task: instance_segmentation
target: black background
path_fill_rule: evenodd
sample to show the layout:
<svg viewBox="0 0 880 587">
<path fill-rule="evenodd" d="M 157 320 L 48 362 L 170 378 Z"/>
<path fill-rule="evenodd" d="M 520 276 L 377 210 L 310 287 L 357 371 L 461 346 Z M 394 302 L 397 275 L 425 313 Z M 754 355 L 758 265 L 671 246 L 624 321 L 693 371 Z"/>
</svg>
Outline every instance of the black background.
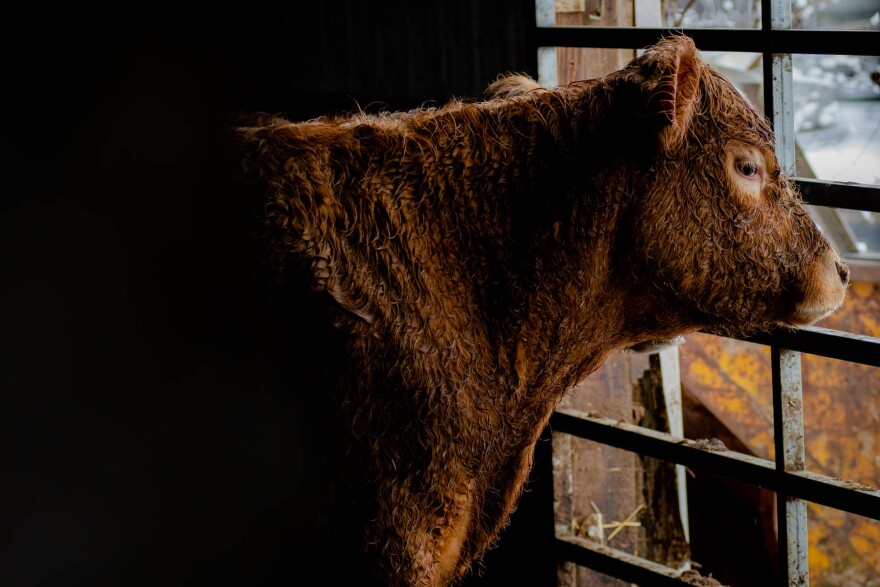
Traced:
<svg viewBox="0 0 880 587">
<path fill-rule="evenodd" d="M 305 435 L 301 424 L 311 416 L 300 401 L 308 389 L 309 344 L 302 324 L 291 325 L 284 306 L 297 303 L 267 294 L 253 231 L 253 209 L 240 189 L 225 147 L 229 115 L 257 110 L 307 118 L 335 111 L 410 107 L 476 95 L 502 71 L 535 72 L 535 49 L 530 43 L 534 5 L 527 1 L 443 2 L 361 2 L 342 0 L 280 5 L 252 2 L 195 9 L 156 3 L 85 8 L 33 3 L 2 11 L 3 186 L 0 213 L 0 313 L 3 476 L 0 582 L 4 587 L 40 585 L 334 585 L 334 568 L 303 568 L 285 529 L 296 521 L 298 484 L 304 452 L 321 439 Z M 552 531 L 552 513 L 529 517 L 530 505 L 551 503 L 538 485 L 529 492 L 499 548 L 489 555 L 483 584 L 552 584 L 554 568 L 536 548 Z"/>
</svg>

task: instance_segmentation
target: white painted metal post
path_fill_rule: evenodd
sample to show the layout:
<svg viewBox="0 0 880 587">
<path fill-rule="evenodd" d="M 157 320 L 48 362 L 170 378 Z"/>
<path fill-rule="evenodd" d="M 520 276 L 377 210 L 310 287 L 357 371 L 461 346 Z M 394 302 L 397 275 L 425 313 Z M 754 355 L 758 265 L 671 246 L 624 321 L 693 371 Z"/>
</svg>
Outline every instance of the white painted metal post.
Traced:
<svg viewBox="0 0 880 587">
<path fill-rule="evenodd" d="M 556 47 L 538 47 L 538 81 L 541 86 L 548 88 L 552 88 L 558 86 L 558 75 L 557 52 Z M 555 26 L 556 22 L 555 0 L 536 0 L 535 4 L 536 8 L 536 23 L 537 27 L 550 27 Z"/>
<path fill-rule="evenodd" d="M 800 353 L 772 347 L 773 370 L 774 418 L 777 469 L 788 471 L 804 471 L 804 443 L 803 406 Z M 805 501 L 789 497 L 782 488 L 777 492 L 779 543 L 782 567 L 785 571 L 785 583 L 790 587 L 809 587 L 807 513 Z M 772 117 L 776 141 L 776 154 L 783 172 L 794 176 L 796 169 L 793 99 L 792 54 L 773 54 L 771 67 L 772 81 Z M 791 0 L 770 0 L 770 25 L 772 29 L 791 29 Z"/>
<path fill-rule="evenodd" d="M 792 472 L 805 470 L 805 460 L 802 386 L 800 353 L 773 346 L 771 352 L 773 375 L 774 410 L 774 433 L 776 444 L 776 469 Z M 788 496 L 783 487 L 777 491 L 779 549 L 785 574 L 785 583 L 790 587 L 809 587 L 807 517 L 806 502 Z"/>
<path fill-rule="evenodd" d="M 664 400 L 666 408 L 670 434 L 684 439 L 683 418 L 683 411 L 681 393 L 680 354 L 678 344 L 664 349 L 659 352 Z M 686 468 L 682 465 L 675 465 L 676 475 L 676 486 L 680 516 L 685 540 L 690 544 L 688 505 L 686 483 Z M 686 561 L 682 570 L 691 569 L 690 561 Z"/>
<path fill-rule="evenodd" d="M 776 154 L 782 169 L 785 173 L 795 174 L 795 141 L 793 107 L 792 54 L 772 54 L 772 86 L 773 106 L 772 117 L 776 141 Z M 771 0 L 771 28 L 776 29 L 791 29 L 791 0 Z"/>
</svg>

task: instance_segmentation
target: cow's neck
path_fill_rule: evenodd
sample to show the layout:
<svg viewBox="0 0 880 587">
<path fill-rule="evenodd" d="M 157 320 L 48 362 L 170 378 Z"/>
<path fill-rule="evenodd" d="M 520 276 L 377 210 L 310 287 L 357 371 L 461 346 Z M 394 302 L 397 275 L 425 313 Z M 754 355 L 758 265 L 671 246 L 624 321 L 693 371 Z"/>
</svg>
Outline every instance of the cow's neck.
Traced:
<svg viewBox="0 0 880 587">
<path fill-rule="evenodd" d="M 603 109 L 590 103 L 608 100 L 608 89 L 598 81 L 570 86 L 559 92 L 538 93 L 502 108 L 493 103 L 476 105 L 462 111 L 456 125 L 463 142 L 474 136 L 504 137 L 488 144 L 477 140 L 483 167 L 467 181 L 473 189 L 450 202 L 463 227 L 480 227 L 472 234 L 462 235 L 469 243 L 468 274 L 472 276 L 490 336 L 498 341 L 499 374 L 505 379 L 499 392 L 512 395 L 535 418 L 544 419 L 565 392 L 601 364 L 608 354 L 620 346 L 627 325 L 625 303 L 615 282 L 614 257 L 619 251 L 618 224 L 627 211 L 631 178 L 618 171 L 619 177 L 607 177 L 607 154 L 601 145 L 608 140 L 602 120 L 588 126 L 573 122 L 578 111 Z M 490 214 L 494 221 L 488 234 L 486 224 L 464 216 L 468 214 Z M 470 172 L 465 164 L 450 173 Z M 475 211 L 473 198 L 481 198 Z M 524 413 L 518 409 L 506 413 Z"/>
<path fill-rule="evenodd" d="M 577 129 L 571 125 L 571 113 L 576 110 L 573 97 L 553 98 L 561 110 L 546 109 L 540 97 L 503 121 L 502 136 L 518 138 L 499 159 L 506 165 L 492 170 L 496 177 L 519 177 L 510 188 L 484 190 L 499 199 L 490 206 L 506 231 L 480 241 L 487 249 L 480 253 L 492 261 L 480 261 L 489 272 L 473 271 L 478 289 L 499 304 L 485 304 L 489 309 L 486 317 L 498 339 L 498 369 L 486 378 L 484 387 L 475 392 L 484 409 L 503 413 L 505 421 L 496 423 L 497 441 L 504 444 L 505 458 L 486 462 L 488 478 L 495 479 L 490 490 L 503 498 L 485 506 L 497 508 L 499 524 L 513 507 L 529 471 L 533 447 L 559 401 L 576 384 L 600 366 L 610 354 L 624 345 L 632 327 L 628 304 L 641 304 L 647 300 L 634 300 L 618 279 L 621 249 L 620 227 L 634 189 L 631 173 L 609 178 L 603 164 L 603 124 Z M 581 104 L 603 99 L 604 87 L 596 84 L 579 87 Z"/>
</svg>

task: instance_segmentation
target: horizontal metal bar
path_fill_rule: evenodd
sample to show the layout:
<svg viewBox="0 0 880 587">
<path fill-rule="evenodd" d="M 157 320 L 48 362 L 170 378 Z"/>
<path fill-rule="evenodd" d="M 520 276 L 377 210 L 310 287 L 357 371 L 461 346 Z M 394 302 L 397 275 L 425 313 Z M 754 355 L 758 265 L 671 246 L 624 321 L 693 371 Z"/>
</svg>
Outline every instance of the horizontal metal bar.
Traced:
<svg viewBox="0 0 880 587">
<path fill-rule="evenodd" d="M 768 345 L 775 345 L 785 349 L 857 363 L 880 367 L 880 338 L 814 326 L 807 326 L 794 329 L 781 327 L 770 333 L 759 333 L 739 339 L 749 342 Z"/>
<path fill-rule="evenodd" d="M 681 575 L 688 571 L 679 571 L 652 561 L 638 557 L 629 553 L 593 542 L 574 535 L 557 535 L 555 543 L 557 554 L 559 558 L 631 583 L 661 587 L 693 587 L 694 582 L 680 579 Z"/>
<path fill-rule="evenodd" d="M 880 31 L 801 30 L 783 29 L 779 30 L 688 28 L 675 29 L 635 27 L 608 27 L 556 26 L 552 27 L 536 27 L 536 39 L 538 47 L 643 48 L 653 44 L 663 37 L 683 33 L 693 38 L 696 45 L 703 51 L 764 52 L 769 53 L 864 55 L 880 55 Z"/>
<path fill-rule="evenodd" d="M 770 51 L 774 53 L 850 55 L 862 55 L 873 56 L 880 55 L 880 31 L 856 30 L 813 30 L 785 29 L 769 31 L 770 39 Z"/>
<path fill-rule="evenodd" d="M 875 263 L 880 269 L 880 253 L 875 252 L 859 253 L 846 251 L 840 253 L 850 266 L 852 262 Z M 851 280 L 856 281 L 856 278 Z"/>
<path fill-rule="evenodd" d="M 728 450 L 711 450 L 711 444 L 690 443 L 685 439 L 621 421 L 616 421 L 569 409 L 557 409 L 551 417 L 550 426 L 552 432 L 563 432 L 648 456 L 670 461 L 739 480 L 746 483 L 775 490 L 777 483 L 774 464 L 766 460 Z M 720 459 L 719 454 L 726 458 Z"/>
<path fill-rule="evenodd" d="M 566 433 L 644 455 L 665 460 L 774 491 L 784 490 L 787 495 L 874 519 L 880 521 L 880 489 L 807 471 L 788 472 L 777 470 L 773 462 L 730 450 L 716 442 L 688 440 L 646 428 L 573 410 L 555 410 L 549 422 L 552 432 Z"/>
<path fill-rule="evenodd" d="M 536 27 L 537 46 L 560 47 L 634 48 L 643 48 L 655 43 L 660 39 L 676 32 L 683 32 L 693 38 L 697 46 L 702 50 L 761 51 L 765 45 L 760 30 L 728 29 L 683 29 L 678 31 L 671 29 L 635 27 L 596 27 L 557 26 L 555 27 Z"/>
<path fill-rule="evenodd" d="M 844 209 L 880 212 L 880 186 L 869 186 L 865 185 L 798 178 L 796 183 L 804 200 L 809 204 Z"/>
</svg>

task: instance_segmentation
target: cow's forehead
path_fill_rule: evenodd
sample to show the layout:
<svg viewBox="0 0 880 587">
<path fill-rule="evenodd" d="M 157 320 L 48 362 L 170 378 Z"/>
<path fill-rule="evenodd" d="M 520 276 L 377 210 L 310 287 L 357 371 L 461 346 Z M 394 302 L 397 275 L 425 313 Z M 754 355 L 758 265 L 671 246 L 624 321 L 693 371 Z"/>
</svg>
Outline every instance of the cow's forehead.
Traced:
<svg viewBox="0 0 880 587">
<path fill-rule="evenodd" d="M 729 126 L 733 127 L 740 126 L 746 133 L 755 133 L 770 145 L 774 143 L 772 128 L 768 120 L 758 108 L 750 102 L 746 95 L 725 76 L 710 66 L 705 68 L 703 77 L 704 95 L 706 99 L 722 102 L 724 107 L 719 110 L 712 110 L 713 113 L 724 112 Z"/>
</svg>

